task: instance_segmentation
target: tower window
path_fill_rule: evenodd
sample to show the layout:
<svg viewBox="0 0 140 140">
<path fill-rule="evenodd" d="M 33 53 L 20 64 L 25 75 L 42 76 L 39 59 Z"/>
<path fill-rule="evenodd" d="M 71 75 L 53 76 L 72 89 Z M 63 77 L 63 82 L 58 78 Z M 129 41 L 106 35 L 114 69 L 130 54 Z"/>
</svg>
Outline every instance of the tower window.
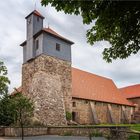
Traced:
<svg viewBox="0 0 140 140">
<path fill-rule="evenodd" d="M 39 40 L 36 40 L 35 43 L 35 47 L 37 51 L 39 47 Z"/>
<path fill-rule="evenodd" d="M 60 44 L 56 43 L 56 50 L 59 51 L 60 51 Z"/>
</svg>

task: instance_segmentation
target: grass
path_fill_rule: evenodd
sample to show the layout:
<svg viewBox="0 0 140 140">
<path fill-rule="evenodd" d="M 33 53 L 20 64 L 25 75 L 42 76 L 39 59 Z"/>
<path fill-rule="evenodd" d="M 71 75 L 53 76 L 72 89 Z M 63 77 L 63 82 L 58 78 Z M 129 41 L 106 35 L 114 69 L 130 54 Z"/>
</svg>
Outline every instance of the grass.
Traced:
<svg viewBox="0 0 140 140">
<path fill-rule="evenodd" d="M 102 137 L 104 135 L 100 132 L 96 131 L 94 132 L 93 132 L 88 136 L 91 137 Z"/>
<path fill-rule="evenodd" d="M 138 135 L 130 135 L 128 139 L 129 140 L 139 140 L 139 139 Z"/>
<path fill-rule="evenodd" d="M 109 124 L 101 124 L 98 126 L 117 126 L 115 127 L 119 126 L 117 127 L 122 126 L 123 127 L 124 126 L 128 127 L 132 130 L 139 131 L 140 133 L 140 124 L 113 124 L 115 125 Z"/>
</svg>

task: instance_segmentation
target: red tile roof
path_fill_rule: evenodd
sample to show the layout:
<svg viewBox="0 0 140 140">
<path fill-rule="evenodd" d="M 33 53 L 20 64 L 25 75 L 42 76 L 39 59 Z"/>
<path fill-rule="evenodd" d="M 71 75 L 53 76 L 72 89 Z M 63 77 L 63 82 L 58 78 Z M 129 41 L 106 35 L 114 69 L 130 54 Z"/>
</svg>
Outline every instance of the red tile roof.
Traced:
<svg viewBox="0 0 140 140">
<path fill-rule="evenodd" d="M 136 84 L 138 85 L 134 85 L 122 88 L 119 89 L 122 94 L 125 98 L 135 98 L 140 97 L 140 84 Z"/>
<path fill-rule="evenodd" d="M 72 70 L 72 95 L 73 97 L 86 99 L 98 101 L 113 103 L 117 104 L 132 105 L 127 99 L 122 96 L 118 89 L 115 85 L 113 81 L 110 79 L 93 74 L 87 72 L 74 68 Z"/>
<path fill-rule="evenodd" d="M 122 95 L 118 89 L 115 85 L 113 81 L 110 79 L 93 74 L 87 72 L 74 68 L 72 68 L 72 97 L 75 98 L 85 99 L 97 101 L 106 102 L 116 104 L 126 105 L 131 106 L 135 106 L 125 98 Z M 22 88 L 20 88 L 22 87 L 18 88 L 18 91 L 21 92 Z"/>
<path fill-rule="evenodd" d="M 63 37 L 49 27 L 50 28 L 43 28 L 43 31 L 52 35 L 66 41 L 72 44 L 73 44 L 75 43 Z"/>
<path fill-rule="evenodd" d="M 71 44 L 73 44 L 75 43 L 63 37 L 56 32 L 50 28 L 43 28 L 43 29 L 39 31 L 39 32 L 34 35 L 34 37 L 36 37 L 40 35 L 40 34 L 44 32 L 49 34 L 60 39 L 62 39 L 62 40 L 67 42 Z M 25 41 L 21 44 L 19 45 L 22 46 L 26 45 L 26 41 Z"/>
<path fill-rule="evenodd" d="M 19 91 L 19 93 L 22 92 L 22 86 L 19 87 L 14 89 L 14 91 L 10 94 L 13 95 L 14 95 L 18 93 Z"/>
<path fill-rule="evenodd" d="M 32 14 L 34 14 L 44 19 L 44 17 L 36 10 L 34 10 L 34 11 L 29 14 L 29 15 L 25 17 L 26 19 Z"/>
</svg>

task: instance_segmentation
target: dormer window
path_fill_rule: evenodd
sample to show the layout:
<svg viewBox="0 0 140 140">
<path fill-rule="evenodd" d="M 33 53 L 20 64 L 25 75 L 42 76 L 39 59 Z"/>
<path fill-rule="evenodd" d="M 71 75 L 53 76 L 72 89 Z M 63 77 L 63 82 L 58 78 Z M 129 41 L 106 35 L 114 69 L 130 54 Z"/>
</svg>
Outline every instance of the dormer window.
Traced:
<svg viewBox="0 0 140 140">
<path fill-rule="evenodd" d="M 37 51 L 39 47 L 39 40 L 36 40 L 35 43 L 35 47 Z"/>
<path fill-rule="evenodd" d="M 56 43 L 56 50 L 59 51 L 60 51 L 60 44 Z"/>
</svg>

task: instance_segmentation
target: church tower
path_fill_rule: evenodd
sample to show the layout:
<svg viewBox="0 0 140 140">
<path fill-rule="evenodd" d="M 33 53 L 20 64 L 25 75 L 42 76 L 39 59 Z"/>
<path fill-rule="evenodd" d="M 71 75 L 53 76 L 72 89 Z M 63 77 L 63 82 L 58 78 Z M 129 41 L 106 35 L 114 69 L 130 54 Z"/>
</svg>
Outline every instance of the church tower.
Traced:
<svg viewBox="0 0 140 140">
<path fill-rule="evenodd" d="M 22 90 L 24 94 L 33 100 L 35 106 L 34 117 L 41 123 L 47 125 L 67 125 L 66 118 L 66 112 L 72 112 L 71 101 L 72 103 L 72 95 L 71 97 L 72 90 L 72 86 L 71 63 L 71 46 L 73 42 L 63 37 L 50 28 L 43 28 L 43 21 L 44 17 L 37 11 L 35 10 L 26 17 L 27 35 L 26 40 L 21 45 L 23 48 L 23 55 L 22 78 Z"/>
</svg>

